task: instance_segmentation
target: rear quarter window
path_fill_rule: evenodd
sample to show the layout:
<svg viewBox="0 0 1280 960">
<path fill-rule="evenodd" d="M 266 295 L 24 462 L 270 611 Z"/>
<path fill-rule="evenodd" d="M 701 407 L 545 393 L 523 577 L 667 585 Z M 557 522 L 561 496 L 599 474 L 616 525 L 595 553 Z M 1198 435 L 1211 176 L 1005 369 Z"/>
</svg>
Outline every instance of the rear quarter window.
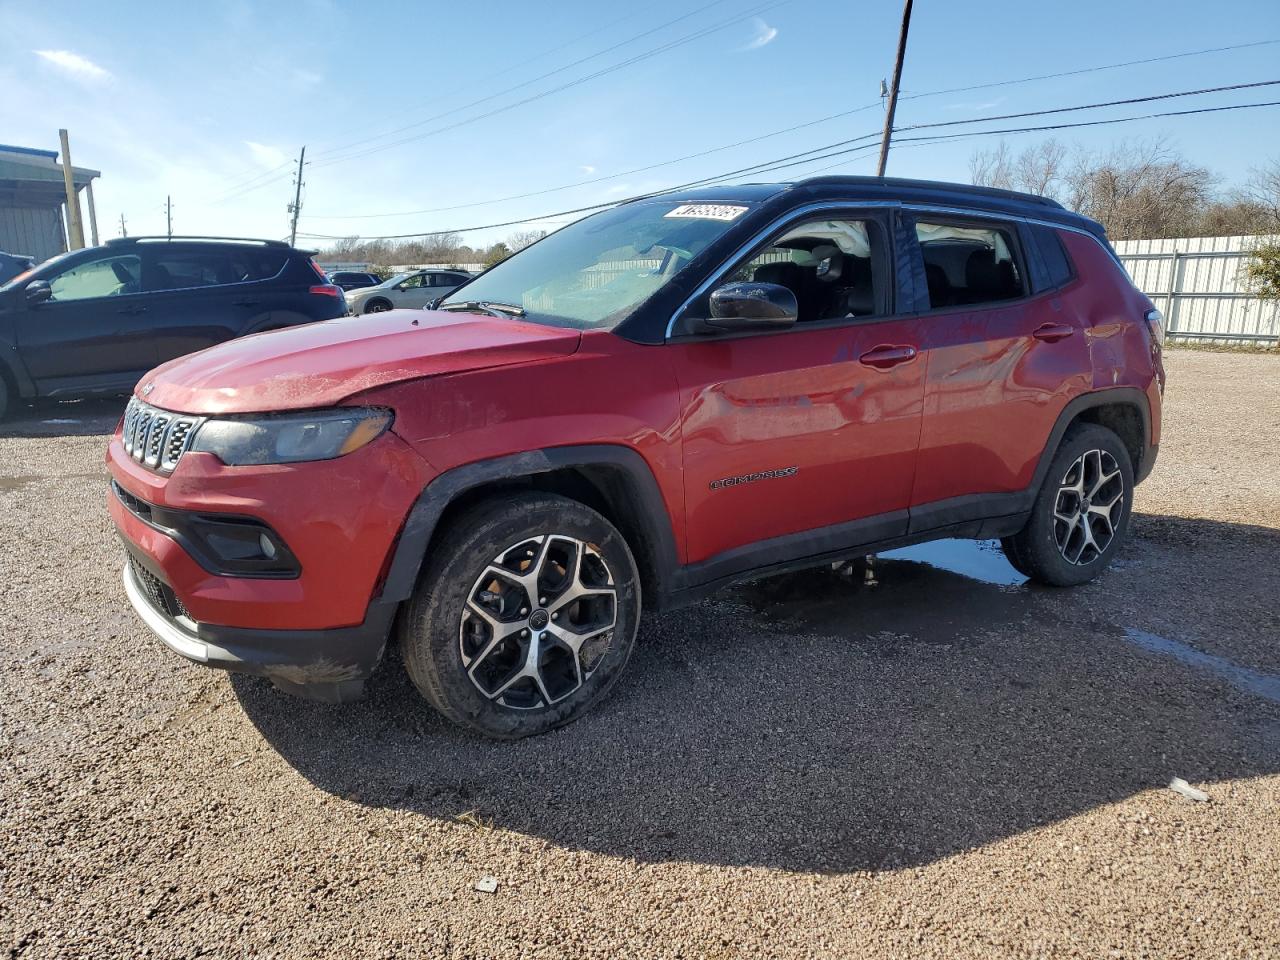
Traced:
<svg viewBox="0 0 1280 960">
<path fill-rule="evenodd" d="M 1074 270 L 1057 231 L 1051 227 L 1037 225 L 1033 227 L 1036 243 L 1046 270 L 1046 282 L 1051 289 L 1067 284 L 1074 276 Z"/>
</svg>

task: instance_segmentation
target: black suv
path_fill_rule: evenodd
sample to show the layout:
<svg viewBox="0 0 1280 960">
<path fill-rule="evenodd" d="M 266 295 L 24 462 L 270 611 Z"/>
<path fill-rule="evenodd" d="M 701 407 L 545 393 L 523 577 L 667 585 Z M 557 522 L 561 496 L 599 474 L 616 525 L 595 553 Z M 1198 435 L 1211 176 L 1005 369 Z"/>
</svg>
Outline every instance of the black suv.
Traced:
<svg viewBox="0 0 1280 960">
<path fill-rule="evenodd" d="M 133 237 L 110 240 L 103 246 L 64 253 L 0 288 L 0 417 L 15 398 L 62 397 L 129 393 L 145 372 L 170 359 L 246 334 L 344 316 L 347 310 L 344 292 L 329 281 L 308 253 L 280 241 L 181 237 Z"/>
</svg>

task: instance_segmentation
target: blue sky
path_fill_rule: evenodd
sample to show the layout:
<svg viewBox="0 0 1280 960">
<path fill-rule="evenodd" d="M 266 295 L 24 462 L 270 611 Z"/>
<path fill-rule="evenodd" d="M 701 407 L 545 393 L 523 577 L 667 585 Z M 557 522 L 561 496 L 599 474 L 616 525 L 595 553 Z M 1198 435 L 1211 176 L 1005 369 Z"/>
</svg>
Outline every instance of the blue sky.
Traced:
<svg viewBox="0 0 1280 960">
<path fill-rule="evenodd" d="M 0 142 L 56 149 L 58 127 L 70 129 L 74 163 L 103 171 L 96 189 L 100 234 L 114 237 L 123 212 L 131 234 L 163 232 L 165 194 L 173 196 L 175 231 L 279 237 L 287 234 L 290 173 L 283 165 L 306 143 L 308 160 L 301 231 L 334 235 L 403 233 L 472 226 L 546 214 L 682 183 L 879 130 L 879 80 L 890 75 L 901 4 L 897 1 L 656 0 L 649 4 L 491 2 L 480 4 L 302 0 L 292 3 L 0 2 Z M 904 94 L 921 93 L 1280 37 L 1280 4 L 1276 0 L 1048 3 L 917 0 L 903 81 Z M 901 101 L 899 126 L 1280 78 L 1280 43 L 1042 81 Z M 1061 132 L 1059 138 L 1101 151 L 1123 137 L 1160 137 L 1231 184 L 1246 178 L 1250 166 L 1280 155 L 1280 107 Z M 989 138 L 897 150 L 888 169 L 893 175 L 965 180 L 971 153 L 998 141 Z M 1088 113 L 1088 119 L 1280 98 L 1280 86 Z M 868 109 L 786 134 L 630 175 L 626 172 L 864 106 Z M 874 173 L 875 151 L 746 179 L 792 179 L 841 160 L 831 173 Z M 467 233 L 470 243 L 490 242 L 521 227 Z M 1008 136 L 1015 149 L 1047 134 Z M 578 184 L 520 200 L 493 199 Z M 634 57 L 637 62 L 588 78 Z"/>
</svg>

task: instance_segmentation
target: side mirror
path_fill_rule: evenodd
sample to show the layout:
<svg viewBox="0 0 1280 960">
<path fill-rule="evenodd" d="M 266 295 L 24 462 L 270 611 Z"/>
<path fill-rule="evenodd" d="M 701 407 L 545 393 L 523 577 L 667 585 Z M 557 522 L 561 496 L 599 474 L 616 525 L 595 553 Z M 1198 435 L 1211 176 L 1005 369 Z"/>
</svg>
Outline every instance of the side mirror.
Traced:
<svg viewBox="0 0 1280 960">
<path fill-rule="evenodd" d="M 796 322 L 798 315 L 798 303 L 794 292 L 782 285 L 762 282 L 735 282 L 716 288 L 710 295 L 710 316 L 696 324 L 703 329 L 697 332 L 764 330 L 788 327 Z"/>
<path fill-rule="evenodd" d="M 34 280 L 25 287 L 25 295 L 27 303 L 31 305 L 35 305 L 52 299 L 52 291 L 48 281 L 44 280 Z"/>
</svg>

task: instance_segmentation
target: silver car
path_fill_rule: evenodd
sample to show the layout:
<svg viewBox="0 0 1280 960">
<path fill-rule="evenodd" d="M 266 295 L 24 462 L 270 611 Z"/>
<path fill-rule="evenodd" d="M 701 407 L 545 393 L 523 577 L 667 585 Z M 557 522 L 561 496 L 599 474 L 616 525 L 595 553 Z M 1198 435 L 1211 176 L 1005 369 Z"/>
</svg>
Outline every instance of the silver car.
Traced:
<svg viewBox="0 0 1280 960">
<path fill-rule="evenodd" d="M 354 315 L 381 312 L 397 308 L 421 309 L 430 301 L 443 297 L 472 278 L 471 274 L 462 270 L 423 270 L 412 273 L 397 275 L 377 285 L 349 291 L 346 295 L 350 313 Z"/>
</svg>

